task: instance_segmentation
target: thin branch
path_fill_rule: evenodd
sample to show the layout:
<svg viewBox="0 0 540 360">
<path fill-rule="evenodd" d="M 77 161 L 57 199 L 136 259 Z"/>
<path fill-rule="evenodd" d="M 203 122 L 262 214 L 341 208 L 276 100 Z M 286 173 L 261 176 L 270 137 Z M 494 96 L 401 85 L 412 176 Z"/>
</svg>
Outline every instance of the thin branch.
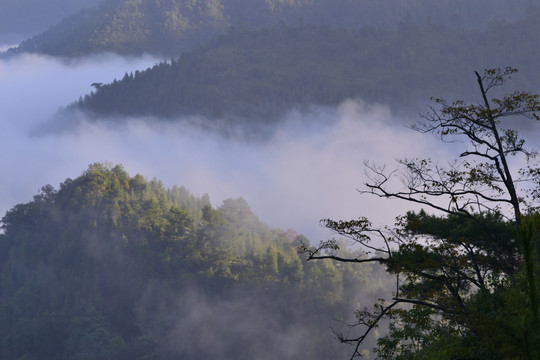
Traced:
<svg viewBox="0 0 540 360">
<path fill-rule="evenodd" d="M 380 257 L 368 258 L 344 258 L 339 256 L 333 255 L 308 255 L 308 259 L 306 260 L 326 259 L 330 259 L 335 260 L 340 262 L 353 263 L 365 263 L 369 262 L 388 263 L 392 262 L 393 261 L 389 258 Z"/>
<path fill-rule="evenodd" d="M 401 302 L 396 300 L 389 305 L 381 309 L 381 311 L 374 319 L 369 322 L 366 329 L 361 336 L 353 339 L 349 339 L 345 338 L 342 334 L 336 334 L 339 340 L 343 343 L 356 343 L 354 351 L 350 359 L 352 360 L 357 357 L 362 357 L 361 353 L 359 352 L 359 348 L 361 344 L 373 329 L 377 327 L 380 320 L 393 308 Z"/>
</svg>

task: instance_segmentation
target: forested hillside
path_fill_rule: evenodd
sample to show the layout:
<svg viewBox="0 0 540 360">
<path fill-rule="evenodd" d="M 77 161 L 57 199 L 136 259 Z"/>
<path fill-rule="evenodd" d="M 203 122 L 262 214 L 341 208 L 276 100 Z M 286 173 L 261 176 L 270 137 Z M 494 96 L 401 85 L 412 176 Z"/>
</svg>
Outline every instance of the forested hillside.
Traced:
<svg viewBox="0 0 540 360">
<path fill-rule="evenodd" d="M 540 167 L 537 126 L 540 120 L 540 2 L 534 0 L 0 0 L 0 52 L 0 89 L 0 114 L 3 175 L 0 201 L 0 360 L 282 360 L 386 359 L 391 360 L 540 360 Z M 308 239 L 293 228 L 274 228 L 257 217 L 243 198 L 230 198 L 216 204 L 182 186 L 165 187 L 161 181 L 127 173 L 121 165 L 93 163 L 79 177 L 65 179 L 57 188 L 47 184 L 32 198 L 43 178 L 58 183 L 68 169 L 79 168 L 105 157 L 161 174 L 167 183 L 179 177 L 196 193 L 241 194 L 277 223 L 292 223 L 310 233 L 321 216 L 338 216 L 321 220 L 320 238 Z M 401 125 L 419 116 L 421 120 L 410 127 L 427 136 L 410 135 Z M 372 197 L 351 200 L 350 191 Z M 395 200 L 379 206 L 378 198 Z"/>
<path fill-rule="evenodd" d="M 376 299 L 385 281 L 369 266 L 336 265 L 329 262 L 306 262 L 295 252 L 301 237 L 292 230 L 272 229 L 259 220 L 243 199 L 229 199 L 216 209 L 212 207 L 207 196 L 196 197 L 183 187 L 164 188 L 158 180 L 147 181 L 140 175 L 131 177 L 120 167 L 94 164 L 78 178 L 65 180 L 57 191 L 48 185 L 30 202 L 16 206 L 2 218 L 0 241 L 0 358 L 5 359 L 332 359 L 346 357 L 348 347 L 339 346 L 329 329 L 332 320 L 346 320 L 368 295 Z"/>
<path fill-rule="evenodd" d="M 458 93 L 467 98 L 471 93 L 465 81 L 473 70 L 488 67 L 503 67 L 511 63 L 521 70 L 514 83 L 524 89 L 536 89 L 540 81 L 540 71 L 537 66 L 540 50 L 537 44 L 540 24 L 537 20 L 540 14 L 538 10 L 525 19 L 513 24 L 494 26 L 483 32 L 450 31 L 439 27 L 424 28 L 412 23 L 402 23 L 398 31 L 386 31 L 367 28 L 358 31 L 338 30 L 325 26 L 280 27 L 251 31 L 234 30 L 171 61 L 161 63 L 148 70 L 127 74 L 121 79 L 109 84 L 95 84 L 96 91 L 72 106 L 102 115 L 152 115 L 164 117 L 179 115 L 203 115 L 213 117 L 243 117 L 254 121 L 271 118 L 293 107 L 300 108 L 314 104 L 335 106 L 347 98 L 359 98 L 365 101 L 389 104 L 395 110 L 408 109 L 416 114 L 430 96 L 452 95 Z"/>
<path fill-rule="evenodd" d="M 491 23 L 504 21 L 513 22 L 526 16 L 536 2 L 532 0 L 472 0 L 464 1 L 444 0 L 440 1 L 420 0 L 324 0 L 317 1 L 301 0 L 136 0 L 102 0 L 97 6 L 80 12 L 66 19 L 49 30 L 23 42 L 15 52 L 36 52 L 59 56 L 79 56 L 93 53 L 112 52 L 123 54 L 140 54 L 145 52 L 159 55 L 176 56 L 198 44 L 225 32 L 231 27 L 254 29 L 275 26 L 281 23 L 292 25 L 305 24 L 326 25 L 354 30 L 366 26 L 387 30 L 395 30 L 400 22 L 409 21 L 422 25 L 432 24 L 458 30 L 471 29 L 485 29 Z"/>
</svg>

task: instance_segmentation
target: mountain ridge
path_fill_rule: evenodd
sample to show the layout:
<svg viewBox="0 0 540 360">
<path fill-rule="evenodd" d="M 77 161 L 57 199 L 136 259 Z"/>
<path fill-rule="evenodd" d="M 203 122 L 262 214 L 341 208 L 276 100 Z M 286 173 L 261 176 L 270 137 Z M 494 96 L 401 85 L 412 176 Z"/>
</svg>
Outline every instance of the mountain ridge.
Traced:
<svg viewBox="0 0 540 360">
<path fill-rule="evenodd" d="M 400 22 L 414 22 L 418 24 L 444 26 L 457 29 L 484 28 L 494 21 L 514 21 L 527 15 L 534 4 L 531 0 L 508 1 L 498 0 L 494 5 L 493 1 L 481 0 L 459 2 L 451 1 L 435 2 L 424 0 L 419 2 L 390 0 L 380 1 L 369 0 L 360 3 L 350 0 L 338 0 L 314 2 L 306 0 L 287 1 L 283 0 L 194 0 L 190 1 L 168 0 L 103 0 L 97 5 L 69 17 L 49 30 L 24 41 L 12 53 L 37 52 L 55 56 L 82 56 L 93 53 L 112 52 L 127 55 L 137 55 L 144 52 L 165 56 L 177 56 L 199 44 L 226 32 L 231 27 L 254 29 L 283 24 L 292 25 L 304 24 L 325 25 L 356 30 L 364 26 L 371 26 L 381 29 L 395 29 Z"/>
<path fill-rule="evenodd" d="M 377 31 L 367 28 L 355 32 L 323 26 L 281 27 L 251 31 L 233 30 L 171 61 L 160 63 L 149 69 L 128 74 L 108 84 L 99 84 L 95 91 L 82 97 L 68 108 L 89 111 L 99 117 L 118 115 L 172 118 L 179 116 L 201 115 L 211 118 L 230 118 L 236 121 L 273 121 L 292 108 L 308 108 L 313 105 L 334 106 L 347 99 L 361 99 L 370 103 L 388 104 L 395 112 L 406 111 L 415 113 L 433 96 L 459 96 L 463 99 L 474 95 L 466 81 L 474 70 L 512 65 L 520 69 L 512 85 L 524 90 L 538 91 L 540 72 L 534 60 L 540 56 L 539 49 L 535 46 L 540 28 L 534 14 L 518 23 L 498 26 L 481 33 L 451 31 L 436 27 L 425 29 L 412 23 L 402 25 L 398 31 Z M 520 43 L 512 40 L 517 33 L 521 38 Z"/>
</svg>

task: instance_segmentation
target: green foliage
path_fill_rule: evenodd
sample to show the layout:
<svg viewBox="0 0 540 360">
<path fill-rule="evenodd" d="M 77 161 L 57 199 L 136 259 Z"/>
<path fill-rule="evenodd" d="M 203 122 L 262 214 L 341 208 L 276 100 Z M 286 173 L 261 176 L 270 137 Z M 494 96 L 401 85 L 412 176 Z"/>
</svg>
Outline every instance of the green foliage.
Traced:
<svg viewBox="0 0 540 360">
<path fill-rule="evenodd" d="M 312 259 L 332 259 L 346 263 L 378 263 L 384 265 L 388 274 L 395 274 L 395 286 L 392 294 L 383 298 L 370 309 L 366 308 L 356 311 L 357 321 L 353 328 L 362 327 L 359 333 L 351 331 L 337 336 L 341 341 L 356 345 L 352 357 L 361 356 L 360 345 L 370 333 L 386 320 L 390 322 L 388 334 L 378 340 L 378 355 L 384 359 L 535 359 L 540 355 L 539 299 L 539 227 L 537 178 L 528 175 L 538 173 L 537 150 L 525 147 L 525 142 L 507 119 L 521 116 L 537 122 L 540 105 L 537 95 L 524 92 L 514 92 L 501 98 L 490 98 L 487 94 L 517 71 L 512 67 L 485 70 L 482 76 L 476 72 L 482 103 L 470 105 L 461 100 L 450 102 L 436 98 L 437 108 L 433 108 L 414 129 L 427 133 L 435 133 L 445 142 L 462 141 L 466 146 L 459 159 L 444 166 L 430 159 L 398 159 L 401 169 L 392 171 L 367 163 L 366 193 L 385 198 L 394 198 L 425 206 L 443 215 L 430 215 L 424 211 L 408 213 L 398 219 L 394 228 L 376 228 L 365 218 L 353 221 L 324 221 L 325 225 L 338 234 L 354 241 L 364 249 L 365 256 L 347 257 L 332 254 L 340 247 L 335 239 L 323 242 L 317 248 L 304 245 L 300 248 Z M 521 170 L 510 165 L 519 155 Z M 394 189 L 397 172 L 403 185 Z"/>
<path fill-rule="evenodd" d="M 408 213 L 400 219 L 396 228 L 390 232 L 375 229 L 364 219 L 349 221 L 325 221 L 326 225 L 340 235 L 378 252 L 373 255 L 336 253 L 342 245 L 336 240 L 325 241 L 317 248 L 303 247 L 311 259 L 335 259 L 341 264 L 377 262 L 385 265 L 387 272 L 397 277 L 390 300 L 384 300 L 388 295 L 381 295 L 381 300 L 370 309 L 364 306 L 356 311 L 357 321 L 347 332 L 337 334 L 341 341 L 359 346 L 370 332 L 379 326 L 388 327 L 388 332 L 378 340 L 377 352 L 380 359 L 535 359 L 538 354 L 539 327 L 537 323 L 539 286 L 538 275 L 538 216 L 523 217 L 518 235 L 515 222 L 508 221 L 498 212 L 479 213 L 468 217 L 455 214 L 436 216 L 421 211 Z M 362 348 L 356 348 L 353 357 L 360 356 Z M 387 245 L 369 245 L 375 242 Z"/>
<path fill-rule="evenodd" d="M 399 272 L 408 279 L 399 288 L 399 296 L 409 299 L 422 299 L 421 303 L 413 304 L 410 311 L 398 311 L 394 314 L 397 320 L 390 328 L 389 336 L 379 342 L 383 358 L 409 359 L 438 357 L 444 359 L 460 358 L 495 359 L 508 358 L 508 349 L 503 351 L 500 347 L 511 345 L 513 357 L 526 358 L 520 345 L 514 346 L 515 339 L 508 341 L 508 322 L 517 320 L 504 313 L 517 305 L 506 302 L 505 297 L 510 284 L 519 272 L 518 250 L 515 233 L 515 224 L 506 221 L 498 214 L 481 214 L 472 219 L 466 219 L 453 215 L 442 217 L 430 216 L 423 213 L 408 213 L 404 229 L 422 237 L 408 240 L 401 246 L 394 256 L 395 263 L 388 267 L 390 271 Z M 425 242 L 428 246 L 420 246 L 418 242 Z M 425 306 L 432 303 L 437 306 Z"/>
<path fill-rule="evenodd" d="M 287 359 L 328 359 L 346 352 L 333 346 L 327 325 L 330 318 L 345 319 L 352 311 L 345 301 L 359 296 L 361 286 L 365 294 L 370 287 L 367 276 L 369 268 L 348 267 L 338 267 L 329 262 L 304 264 L 295 249 L 298 235 L 292 230 L 272 229 L 258 219 L 244 199 L 228 199 L 218 208 L 212 208 L 207 196 L 196 198 L 181 186 L 166 190 L 158 180 L 147 180 L 140 175 L 130 177 L 121 166 L 93 164 L 79 177 L 64 181 L 57 191 L 48 185 L 29 203 L 17 205 L 3 216 L 0 240 L 0 358 L 5 359 L 160 359 L 180 358 L 203 359 L 220 357 L 250 359 L 269 353 Z M 283 345 L 282 333 L 292 337 L 297 330 L 303 335 L 295 346 L 304 349 L 300 352 Z M 212 336 L 210 341 L 228 345 L 213 348 L 204 338 L 218 326 L 229 330 Z M 310 342 L 304 348 L 300 341 Z"/>
</svg>

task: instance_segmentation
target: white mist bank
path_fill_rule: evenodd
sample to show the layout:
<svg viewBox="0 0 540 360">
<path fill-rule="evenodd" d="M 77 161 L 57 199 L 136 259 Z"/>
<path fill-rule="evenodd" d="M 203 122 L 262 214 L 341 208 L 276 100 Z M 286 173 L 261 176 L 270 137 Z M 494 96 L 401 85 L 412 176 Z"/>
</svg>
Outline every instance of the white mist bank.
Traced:
<svg viewBox="0 0 540 360">
<path fill-rule="evenodd" d="M 72 164 L 80 169 L 92 162 L 105 161 L 122 164 L 130 174 L 140 173 L 149 178 L 155 177 L 164 182 L 165 186 L 182 185 L 198 196 L 208 193 L 213 204 L 218 207 L 226 198 L 244 197 L 258 217 L 272 226 L 294 229 L 317 241 L 327 236 L 319 226 L 319 219 L 326 218 L 347 219 L 365 215 L 380 223 L 392 223 L 395 216 L 409 209 L 410 205 L 358 194 L 357 189 L 361 187 L 364 180 L 363 160 L 390 164 L 397 157 L 408 155 L 415 156 L 434 151 L 427 148 L 430 143 L 419 134 L 393 122 L 388 109 L 379 106 L 371 107 L 355 101 L 348 101 L 336 109 L 321 109 L 310 114 L 291 113 L 275 135 L 268 142 L 256 143 L 228 140 L 213 133 L 203 133 L 183 125 L 159 122 L 153 124 L 139 119 L 132 119 L 120 125 L 109 126 L 102 122 L 82 122 L 76 131 L 59 135 L 45 135 L 30 140 L 45 151 L 51 141 L 56 143 L 45 157 L 56 160 L 58 166 Z M 79 175 L 81 169 L 69 176 Z"/>
<path fill-rule="evenodd" d="M 0 62 L 0 165 L 3 174 L 0 189 L 0 211 L 2 215 L 17 203 L 30 201 L 43 185 L 50 184 L 57 188 L 65 179 L 79 176 L 92 162 L 120 163 L 132 176 L 139 173 L 148 178 L 158 178 L 168 187 L 181 184 L 198 196 L 208 193 L 213 204 L 218 207 L 225 198 L 243 197 L 260 219 L 275 227 L 293 228 L 316 242 L 329 236 L 318 224 L 321 218 L 348 219 L 367 216 L 379 224 L 392 224 L 395 216 L 411 209 L 411 204 L 362 195 L 357 192 L 364 181 L 363 161 L 368 160 L 392 167 L 396 158 L 421 157 L 448 158 L 448 149 L 432 136 L 419 134 L 403 126 L 406 121 L 395 119 L 386 106 L 370 106 L 358 101 L 346 101 L 336 109 L 318 108 L 307 114 L 291 112 L 270 141 L 258 143 L 229 140 L 213 133 L 207 133 L 173 122 L 130 119 L 115 125 L 100 122 L 74 121 L 75 126 L 70 131 L 36 133 L 60 107 L 68 104 L 91 91 L 91 82 L 109 82 L 125 73 L 153 65 L 158 60 L 150 58 L 125 59 L 114 56 L 107 56 L 67 63 L 46 57 L 24 56 Z"/>
</svg>

